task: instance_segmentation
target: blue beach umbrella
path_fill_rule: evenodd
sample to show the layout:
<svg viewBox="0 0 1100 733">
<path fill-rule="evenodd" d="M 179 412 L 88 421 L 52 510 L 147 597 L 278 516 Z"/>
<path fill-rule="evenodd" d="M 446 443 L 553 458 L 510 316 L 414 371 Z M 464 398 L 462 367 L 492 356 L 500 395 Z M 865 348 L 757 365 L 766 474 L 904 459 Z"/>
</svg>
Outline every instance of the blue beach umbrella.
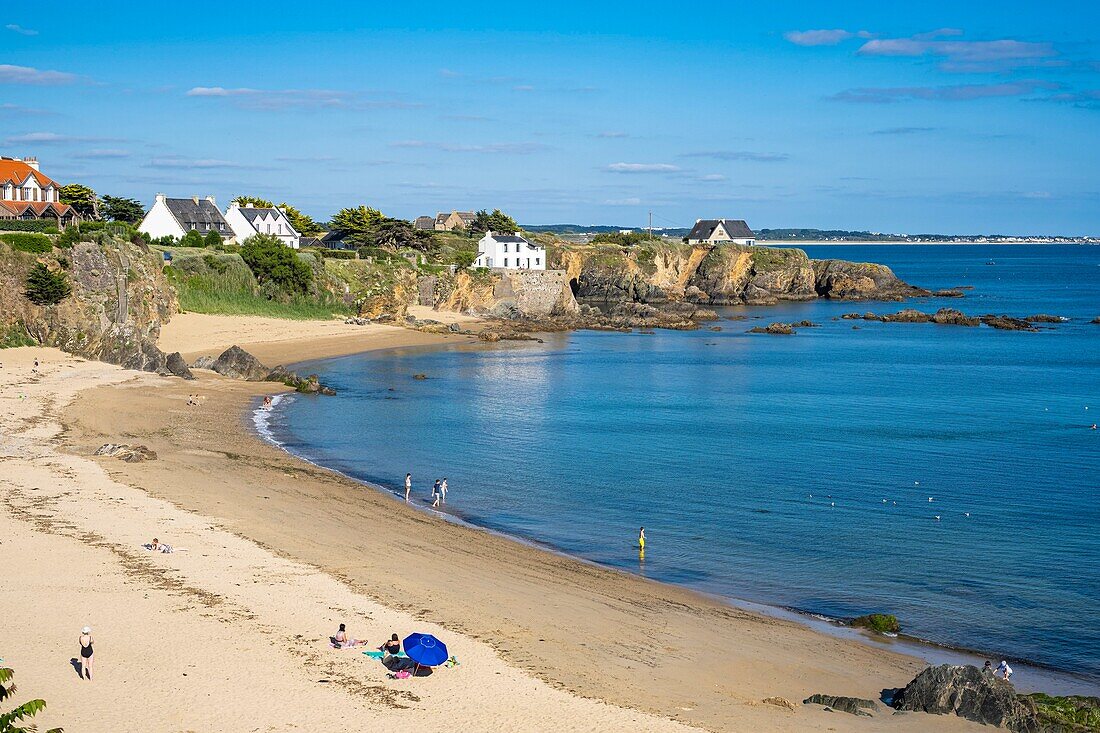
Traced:
<svg viewBox="0 0 1100 733">
<path fill-rule="evenodd" d="M 419 665 L 431 667 L 439 665 L 446 661 L 449 657 L 445 644 L 429 634 L 414 633 L 404 639 L 403 645 L 406 655 Z"/>
</svg>

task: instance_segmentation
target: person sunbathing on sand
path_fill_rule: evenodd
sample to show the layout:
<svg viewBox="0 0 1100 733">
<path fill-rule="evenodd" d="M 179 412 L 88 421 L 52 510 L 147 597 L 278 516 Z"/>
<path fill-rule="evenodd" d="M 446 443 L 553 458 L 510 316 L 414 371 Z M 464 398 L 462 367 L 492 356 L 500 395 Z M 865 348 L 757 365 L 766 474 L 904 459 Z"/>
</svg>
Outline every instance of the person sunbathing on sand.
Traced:
<svg viewBox="0 0 1100 733">
<path fill-rule="evenodd" d="M 346 625 L 341 623 L 338 630 L 333 638 L 333 646 L 339 649 L 344 648 L 348 648 L 364 644 L 367 642 L 349 638 L 346 632 Z"/>
</svg>

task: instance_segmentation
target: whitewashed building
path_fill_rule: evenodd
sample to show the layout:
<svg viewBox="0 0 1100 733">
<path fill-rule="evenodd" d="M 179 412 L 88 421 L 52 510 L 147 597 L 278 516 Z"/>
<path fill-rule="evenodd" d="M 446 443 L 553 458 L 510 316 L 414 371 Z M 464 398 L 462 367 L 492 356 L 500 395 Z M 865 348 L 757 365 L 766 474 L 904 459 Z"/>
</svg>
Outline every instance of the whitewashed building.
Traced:
<svg viewBox="0 0 1100 733">
<path fill-rule="evenodd" d="M 146 214 L 138 228 L 139 231 L 155 238 L 166 236 L 181 238 L 189 231 L 195 231 L 204 236 L 215 230 L 224 240 L 233 238 L 233 232 L 220 211 L 213 196 L 184 198 L 170 198 L 158 193 L 153 206 Z"/>
<path fill-rule="evenodd" d="M 721 219 L 715 220 L 698 219 L 687 237 L 688 244 L 713 244 L 732 243 L 751 246 L 755 246 L 756 240 L 755 235 L 744 220 Z"/>
<path fill-rule="evenodd" d="M 225 214 L 225 218 L 232 230 L 238 242 L 242 242 L 249 237 L 258 234 L 266 234 L 278 237 L 287 246 L 296 249 L 300 248 L 301 234 L 297 232 L 284 212 L 278 208 L 261 208 L 249 203 L 242 206 L 233 200 Z"/>
<path fill-rule="evenodd" d="M 546 270 L 546 255 L 545 248 L 526 239 L 517 232 L 512 234 L 495 234 L 489 230 L 479 241 L 478 254 L 471 267 L 476 268 Z"/>
</svg>

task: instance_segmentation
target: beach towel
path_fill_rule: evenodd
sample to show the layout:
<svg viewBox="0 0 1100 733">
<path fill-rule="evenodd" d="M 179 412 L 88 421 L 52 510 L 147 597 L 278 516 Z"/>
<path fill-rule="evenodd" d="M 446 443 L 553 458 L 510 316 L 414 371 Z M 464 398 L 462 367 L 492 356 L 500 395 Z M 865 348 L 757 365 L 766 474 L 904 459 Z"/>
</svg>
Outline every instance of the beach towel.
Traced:
<svg viewBox="0 0 1100 733">
<path fill-rule="evenodd" d="M 385 653 L 378 650 L 371 650 L 369 651 L 364 651 L 361 653 L 373 659 L 381 660 L 385 657 Z M 395 655 L 390 655 L 400 658 L 408 658 L 404 651 L 402 651 Z"/>
</svg>

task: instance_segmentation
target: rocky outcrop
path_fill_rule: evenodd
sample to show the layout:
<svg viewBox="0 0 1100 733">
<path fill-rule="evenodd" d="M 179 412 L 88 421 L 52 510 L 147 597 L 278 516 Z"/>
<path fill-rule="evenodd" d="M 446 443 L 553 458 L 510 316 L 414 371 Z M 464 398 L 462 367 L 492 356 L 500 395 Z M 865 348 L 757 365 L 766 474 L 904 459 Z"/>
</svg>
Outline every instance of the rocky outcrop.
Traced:
<svg viewBox="0 0 1100 733">
<path fill-rule="evenodd" d="M 210 368 L 217 373 L 230 378 L 251 381 L 262 381 L 266 379 L 272 370 L 266 367 L 255 357 L 238 346 L 234 345 L 226 350 L 214 360 Z"/>
<path fill-rule="evenodd" d="M 1032 319 L 1023 319 L 1002 315 L 989 314 L 980 316 L 968 316 L 955 309 L 941 308 L 933 315 L 914 309 L 903 309 L 895 313 L 879 315 L 869 312 L 863 314 L 855 313 L 846 313 L 839 317 L 843 319 L 858 319 L 891 323 L 934 323 L 942 325 L 952 325 L 974 327 L 984 324 L 995 329 L 1034 332 L 1040 330 L 1032 325 Z M 1062 322 L 1060 318 L 1057 322 Z"/>
<path fill-rule="evenodd" d="M 1038 330 L 1026 320 L 1002 315 L 988 314 L 980 317 L 981 322 L 992 328 L 1000 330 L 1027 331 L 1033 332 Z"/>
<path fill-rule="evenodd" d="M 302 394 L 317 394 L 331 396 L 336 394 L 335 389 L 320 383 L 318 375 L 314 374 L 303 377 L 291 371 L 280 365 L 273 369 L 264 377 L 264 381 L 282 383 L 287 386 Z"/>
<path fill-rule="evenodd" d="M 975 317 L 967 316 L 958 310 L 949 308 L 941 308 L 933 315 L 931 320 L 935 323 L 942 325 L 957 325 L 971 327 L 979 326 L 980 320 Z"/>
<path fill-rule="evenodd" d="M 419 297 L 421 305 L 430 305 L 440 310 L 463 312 L 509 319 L 565 316 L 579 313 L 579 307 L 568 284 L 567 272 L 551 270 L 538 271 L 530 270 L 484 272 L 462 270 L 453 274 L 447 273 L 423 277 L 419 284 Z"/>
<path fill-rule="evenodd" d="M 848 713 L 853 715 L 871 717 L 870 711 L 876 708 L 875 702 L 871 700 L 851 697 L 815 694 L 803 701 L 804 704 L 813 704 L 822 705 L 829 709 Z"/>
<path fill-rule="evenodd" d="M 1027 317 L 1025 320 L 1031 323 L 1063 323 L 1069 321 L 1070 319 L 1066 317 L 1059 316 L 1048 314 L 1036 314 Z"/>
<path fill-rule="evenodd" d="M 14 251 L 0 243 L 0 329 L 17 329 L 42 345 L 53 346 L 76 355 L 134 369 L 169 374 L 166 355 L 156 346 L 161 326 L 179 309 L 175 293 L 163 275 L 161 256 L 147 247 L 98 233 L 96 242 L 81 242 L 66 250 L 56 249 L 50 254 L 35 255 Z M 55 305 L 41 306 L 33 304 L 23 295 L 27 273 L 39 261 L 52 270 L 64 272 L 72 286 L 72 294 Z"/>
<path fill-rule="evenodd" d="M 900 633 L 901 628 L 897 618 L 892 614 L 875 613 L 857 617 L 849 621 L 849 625 L 856 628 L 863 628 L 880 633 L 891 633 L 895 634 Z"/>
<path fill-rule="evenodd" d="M 114 457 L 129 463 L 143 462 L 151 460 L 157 460 L 157 453 L 143 445 L 132 446 L 125 444 L 115 444 L 109 443 L 103 445 L 94 451 L 93 455 L 102 456 Z"/>
<path fill-rule="evenodd" d="M 1022 733 L 1037 733 L 1044 729 L 1040 725 L 1034 701 L 1017 695 L 1012 684 L 972 666 L 942 665 L 925 669 L 894 697 L 893 706 L 899 710 L 941 714 L 953 714 L 971 721 L 1005 728 Z"/>
<path fill-rule="evenodd" d="M 815 278 L 815 291 L 820 297 L 844 300 L 893 300 L 898 301 L 913 297 L 929 296 L 931 292 L 902 282 L 887 266 L 870 263 L 855 263 L 839 260 L 819 260 L 813 262 Z"/>
<path fill-rule="evenodd" d="M 174 352 L 166 357 L 165 368 L 169 373 L 187 380 L 191 380 L 195 379 L 182 356 L 179 352 Z"/>
</svg>

